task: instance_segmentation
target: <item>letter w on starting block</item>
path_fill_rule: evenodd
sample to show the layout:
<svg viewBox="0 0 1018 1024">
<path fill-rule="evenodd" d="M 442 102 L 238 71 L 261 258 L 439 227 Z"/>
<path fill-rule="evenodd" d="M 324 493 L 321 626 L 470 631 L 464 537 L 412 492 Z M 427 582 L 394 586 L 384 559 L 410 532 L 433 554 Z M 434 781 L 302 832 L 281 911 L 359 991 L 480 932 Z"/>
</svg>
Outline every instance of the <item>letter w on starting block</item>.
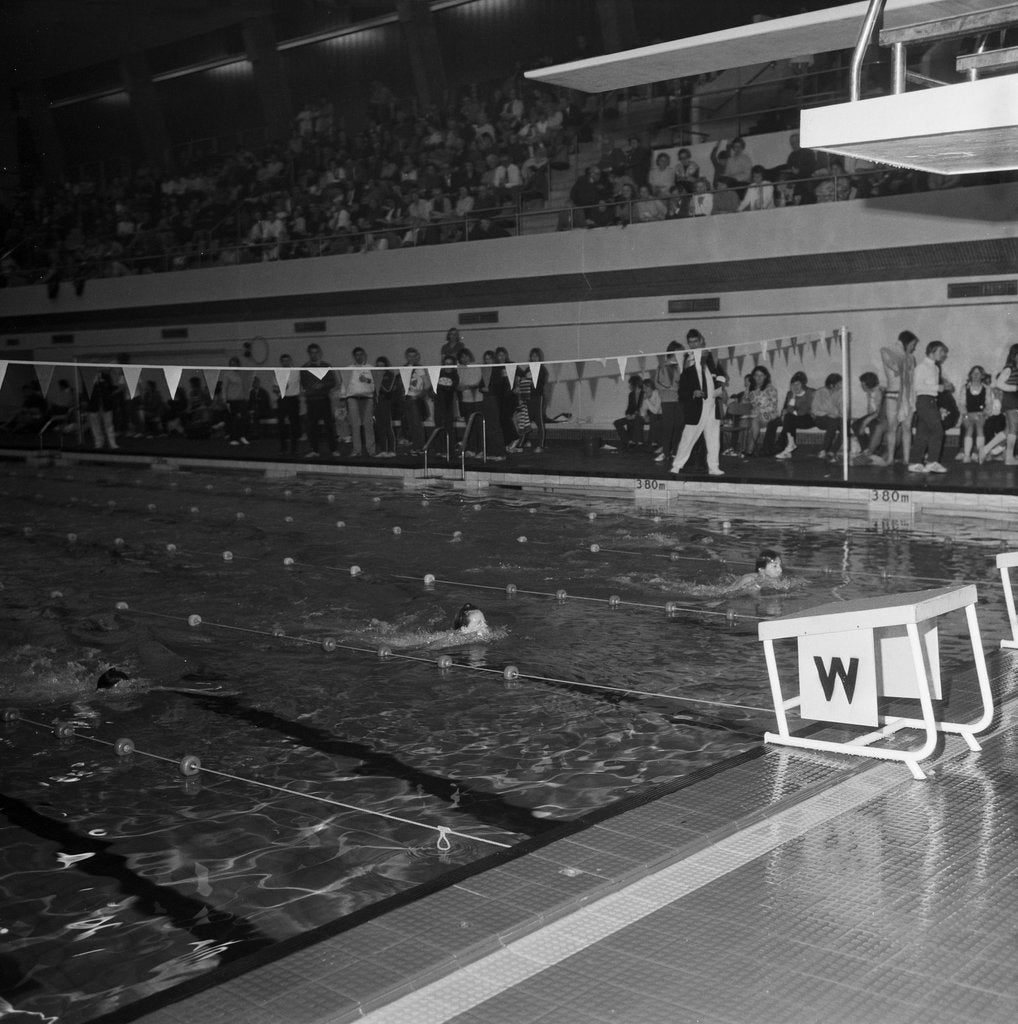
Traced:
<svg viewBox="0 0 1018 1024">
<path fill-rule="evenodd" d="M 992 718 L 992 700 L 975 611 L 976 587 L 970 586 L 887 596 L 821 606 L 806 614 L 761 622 L 758 629 L 767 663 L 779 732 L 765 734 L 765 742 L 903 761 L 918 780 L 926 777 L 917 764 L 935 750 L 938 732 L 956 732 L 963 736 L 972 750 L 980 749 L 973 735 L 988 726 Z M 977 722 L 957 723 L 937 719 L 933 702 L 943 699 L 937 621 L 944 614 L 964 608 L 984 711 Z M 877 729 L 873 732 L 842 742 L 794 736 L 789 732 L 787 711 L 796 706 L 804 719 Z M 775 640 L 796 639 L 798 651 L 798 696 L 785 698 L 780 681 L 774 647 Z M 920 746 L 909 751 L 871 745 L 903 728 L 919 728 L 926 734 Z M 884 698 L 918 699 L 922 716 L 917 718 L 884 715 L 880 706 Z"/>
</svg>

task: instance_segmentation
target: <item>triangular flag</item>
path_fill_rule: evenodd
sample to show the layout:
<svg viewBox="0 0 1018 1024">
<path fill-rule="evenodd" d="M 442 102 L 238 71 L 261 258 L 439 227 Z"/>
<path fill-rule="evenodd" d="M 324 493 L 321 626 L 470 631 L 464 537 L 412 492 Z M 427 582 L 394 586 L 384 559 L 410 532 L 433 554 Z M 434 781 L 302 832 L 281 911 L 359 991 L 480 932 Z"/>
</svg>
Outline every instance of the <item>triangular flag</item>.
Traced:
<svg viewBox="0 0 1018 1024">
<path fill-rule="evenodd" d="M 45 396 L 48 392 L 54 374 L 55 366 L 35 364 L 35 369 L 42 395 Z"/>
<path fill-rule="evenodd" d="M 99 371 L 96 369 L 89 369 L 82 367 L 81 374 L 84 394 L 89 397 L 97 380 Z"/>
<path fill-rule="evenodd" d="M 277 367 L 272 369 L 281 396 L 285 394 L 286 388 L 291 379 L 290 375 L 297 372 L 291 368 Z"/>
<path fill-rule="evenodd" d="M 404 392 L 409 392 L 411 380 L 414 368 L 411 366 L 401 366 L 399 369 L 400 376 L 403 386 Z"/>
<path fill-rule="evenodd" d="M 542 364 L 539 362 L 529 362 L 528 364 L 533 384 L 536 389 Z"/>
<path fill-rule="evenodd" d="M 691 353 L 694 365 L 698 373 L 699 373 L 701 366 L 703 351 L 702 349 L 694 349 Z"/>
<path fill-rule="evenodd" d="M 439 378 L 441 374 L 441 366 L 429 366 L 425 368 L 428 374 L 433 389 L 437 388 Z"/>
<path fill-rule="evenodd" d="M 216 368 L 202 368 L 201 372 L 205 380 L 209 395 L 214 395 L 220 374 L 220 370 Z"/>
<path fill-rule="evenodd" d="M 605 368 L 607 360 L 606 357 L 602 357 L 598 359 L 598 360 L 602 369 Z"/>
<path fill-rule="evenodd" d="M 8 365 L 8 361 L 4 360 L 0 360 L 0 387 L 2 387 L 5 377 Z"/>
<path fill-rule="evenodd" d="M 819 344 L 819 338 L 814 338 L 809 342 L 811 349 L 811 353 L 815 356 L 817 352 Z"/>
<path fill-rule="evenodd" d="M 736 361 L 737 367 L 741 375 L 745 361 L 746 357 L 745 354 L 741 354 L 736 357 Z"/>
<path fill-rule="evenodd" d="M 835 339 L 829 336 L 825 336 L 824 340 L 827 354 L 830 355 L 832 345 Z"/>
<path fill-rule="evenodd" d="M 139 366 L 125 365 L 121 367 L 128 391 L 129 398 L 133 399 L 136 393 L 138 384 L 142 370 Z"/>
<path fill-rule="evenodd" d="M 182 367 L 176 367 L 164 366 L 163 370 L 170 398 L 172 399 L 175 395 L 179 384 L 182 373 Z"/>
<path fill-rule="evenodd" d="M 327 373 L 329 373 L 331 368 L 327 366 L 314 366 L 306 365 L 301 368 L 305 371 L 310 373 L 319 380 L 322 380 Z"/>
<path fill-rule="evenodd" d="M 761 354 L 766 355 L 768 351 L 769 347 L 769 342 L 765 340 L 760 342 L 761 348 Z"/>
<path fill-rule="evenodd" d="M 518 364 L 514 363 L 506 363 L 505 368 L 506 374 L 508 379 L 510 388 L 515 386 Z"/>
<path fill-rule="evenodd" d="M 581 381 L 584 377 L 585 361 L 575 361 L 576 373 L 576 379 Z"/>
<path fill-rule="evenodd" d="M 618 367 L 619 365 L 620 378 L 624 380 L 626 375 L 626 369 L 628 358 L 628 356 L 617 356 Z"/>
</svg>

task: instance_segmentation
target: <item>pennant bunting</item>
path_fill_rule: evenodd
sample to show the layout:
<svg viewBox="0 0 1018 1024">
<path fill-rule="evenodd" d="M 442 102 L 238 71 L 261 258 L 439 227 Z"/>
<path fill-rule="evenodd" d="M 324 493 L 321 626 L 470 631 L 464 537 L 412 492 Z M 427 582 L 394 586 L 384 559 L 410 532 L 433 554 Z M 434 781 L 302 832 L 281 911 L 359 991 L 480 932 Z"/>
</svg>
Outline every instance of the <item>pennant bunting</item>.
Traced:
<svg viewBox="0 0 1018 1024">
<path fill-rule="evenodd" d="M 320 382 L 328 372 L 329 373 L 331 368 L 323 365 L 319 366 L 311 366 L 307 365 L 301 368 L 310 373 L 317 378 Z M 408 370 L 412 370 L 412 367 L 407 367 Z"/>
<path fill-rule="evenodd" d="M 619 368 L 620 378 L 624 380 L 626 376 L 626 369 L 628 360 L 628 356 L 618 356 L 617 360 Z"/>
<path fill-rule="evenodd" d="M 747 357 L 744 353 L 735 358 L 736 360 L 737 367 L 741 375 L 743 368 L 744 364 Z"/>
<path fill-rule="evenodd" d="M 438 381 L 441 373 L 441 366 L 429 366 L 425 368 L 429 378 L 433 389 L 436 389 L 438 385 Z"/>
<path fill-rule="evenodd" d="M 274 377 L 281 396 L 285 396 L 286 388 L 291 379 L 290 374 L 297 372 L 289 368 L 281 367 L 273 368 Z"/>
<path fill-rule="evenodd" d="M 90 396 L 98 378 L 99 370 L 92 368 L 81 367 L 81 371 L 82 385 L 83 391 L 86 396 Z"/>
<path fill-rule="evenodd" d="M 576 375 L 576 380 L 582 380 L 584 377 L 584 372 L 586 365 L 586 361 L 575 361 Z"/>
<path fill-rule="evenodd" d="M 8 365 L 8 361 L 4 360 L 0 360 L 0 387 L 2 387 L 5 377 Z"/>
<path fill-rule="evenodd" d="M 414 368 L 411 366 L 402 366 L 398 368 L 403 387 L 405 393 L 409 391 Z"/>
<path fill-rule="evenodd" d="M 46 396 L 49 390 L 55 370 L 55 366 L 35 364 L 35 370 L 40 387 L 42 395 Z"/>
<path fill-rule="evenodd" d="M 182 367 L 176 367 L 164 366 L 163 371 L 171 400 L 175 395 L 179 385 L 183 369 Z"/>
<path fill-rule="evenodd" d="M 515 385 L 516 377 L 519 363 L 509 363 L 504 365 L 510 389 L 512 389 Z"/>
<path fill-rule="evenodd" d="M 141 374 L 141 367 L 130 365 L 123 365 L 122 370 L 130 399 L 134 399 Z"/>
<path fill-rule="evenodd" d="M 542 365 L 540 362 L 529 362 L 528 365 L 533 383 L 535 388 L 537 386 Z"/>
<path fill-rule="evenodd" d="M 220 376 L 220 370 L 216 368 L 202 368 L 201 372 L 204 378 L 210 396 L 215 394 L 215 390 Z"/>
</svg>

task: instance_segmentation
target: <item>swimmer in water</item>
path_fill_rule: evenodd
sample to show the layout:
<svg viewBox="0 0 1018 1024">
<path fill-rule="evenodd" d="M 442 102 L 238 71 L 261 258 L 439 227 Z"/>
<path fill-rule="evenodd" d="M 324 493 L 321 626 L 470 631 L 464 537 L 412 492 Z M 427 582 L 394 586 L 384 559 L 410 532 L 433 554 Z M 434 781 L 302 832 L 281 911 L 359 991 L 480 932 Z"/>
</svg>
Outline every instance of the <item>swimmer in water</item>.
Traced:
<svg viewBox="0 0 1018 1024">
<path fill-rule="evenodd" d="M 755 572 L 744 575 L 725 588 L 725 592 L 745 592 L 767 588 L 774 589 L 787 589 L 789 582 L 783 576 L 783 568 L 781 555 L 772 549 L 762 549 L 758 555 L 755 564 Z"/>
<path fill-rule="evenodd" d="M 490 635 L 491 630 L 482 611 L 472 604 L 466 603 L 461 607 L 453 621 L 453 629 L 465 634 L 480 634 L 486 636 Z"/>
</svg>

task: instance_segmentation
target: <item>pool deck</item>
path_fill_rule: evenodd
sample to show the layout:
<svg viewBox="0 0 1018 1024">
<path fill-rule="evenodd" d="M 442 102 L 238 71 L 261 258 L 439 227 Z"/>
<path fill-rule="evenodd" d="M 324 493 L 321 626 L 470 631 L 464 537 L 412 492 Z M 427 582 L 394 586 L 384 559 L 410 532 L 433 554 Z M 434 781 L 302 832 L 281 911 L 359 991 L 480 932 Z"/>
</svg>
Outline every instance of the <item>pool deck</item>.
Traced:
<svg viewBox="0 0 1018 1024">
<path fill-rule="evenodd" d="M 824 1022 L 871 1024 L 1011 1022 L 1018 1017 L 1018 864 L 1015 860 L 1018 800 L 1018 653 L 1003 650 L 988 657 L 997 713 L 977 752 L 950 736 L 927 763 L 929 778 L 915 782 L 901 763 L 762 745 L 611 816 L 603 815 L 554 840 L 490 859 L 489 867 L 353 928 L 223 971 L 119 1010 L 102 1020 L 173 1024 L 348 1024 L 602 1024 Z M 437 486 L 435 471 L 456 487 L 519 487 L 615 494 L 669 510 L 687 495 L 812 507 L 824 502 L 872 510 L 893 502 L 916 510 L 991 517 L 1005 528 L 1018 500 L 1018 468 L 949 462 L 947 475 L 914 477 L 900 468 L 853 467 L 847 483 L 835 468 L 804 451 L 788 462 L 723 460 L 726 478 L 672 480 L 646 454 L 590 454 L 564 446 L 497 465 L 431 469 L 426 481 L 419 460 L 315 462 L 314 473 L 399 475 L 408 486 Z M 160 469 L 207 463 L 206 452 L 159 453 L 135 444 L 122 455 L 66 452 L 61 459 L 134 459 Z M 243 460 L 220 445 L 213 463 L 280 475 L 311 470 L 306 462 L 285 463 L 255 449 Z M 7 448 L 0 457 L 25 458 L 25 452 Z"/>
<path fill-rule="evenodd" d="M 151 1024 L 346 1024 L 357 1020 L 378 1024 L 646 1024 L 834 1021 L 856 1024 L 950 1021 L 954 1024 L 1011 1023 L 1018 1012 L 1018 979 L 1014 968 L 1018 926 L 1018 870 L 1014 859 L 1018 806 L 1018 656 L 1009 651 L 988 659 L 999 712 L 976 753 L 955 736 L 926 765 L 930 777 L 915 782 L 900 763 L 766 747 L 734 759 L 670 793 L 508 861 L 382 917 L 136 1018 Z"/>
</svg>

